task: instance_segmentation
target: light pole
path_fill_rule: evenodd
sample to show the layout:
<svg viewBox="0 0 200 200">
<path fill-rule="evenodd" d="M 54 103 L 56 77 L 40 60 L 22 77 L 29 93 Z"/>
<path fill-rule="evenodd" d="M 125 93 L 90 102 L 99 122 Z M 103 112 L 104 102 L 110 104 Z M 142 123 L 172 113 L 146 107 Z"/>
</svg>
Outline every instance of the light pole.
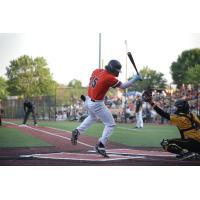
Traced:
<svg viewBox="0 0 200 200">
<path fill-rule="evenodd" d="M 170 115 L 171 113 L 171 103 L 172 99 L 171 90 L 171 82 L 170 85 Z"/>
<path fill-rule="evenodd" d="M 125 40 L 125 51 L 126 55 L 125 68 L 126 68 L 125 73 L 125 81 L 127 81 L 127 57 L 128 47 L 127 40 Z M 127 87 L 125 90 L 125 95 L 124 110 L 124 115 L 125 123 L 127 123 L 126 113 L 127 101 Z"/>
<path fill-rule="evenodd" d="M 200 86 L 199 88 L 200 84 L 200 82 L 197 86 L 197 115 L 199 115 L 199 94 Z"/>
<path fill-rule="evenodd" d="M 57 101 L 56 94 L 57 96 L 57 85 L 55 83 L 55 120 L 56 122 L 57 111 L 56 107 Z"/>
<path fill-rule="evenodd" d="M 101 69 L 101 33 L 99 33 L 99 69 Z"/>
</svg>

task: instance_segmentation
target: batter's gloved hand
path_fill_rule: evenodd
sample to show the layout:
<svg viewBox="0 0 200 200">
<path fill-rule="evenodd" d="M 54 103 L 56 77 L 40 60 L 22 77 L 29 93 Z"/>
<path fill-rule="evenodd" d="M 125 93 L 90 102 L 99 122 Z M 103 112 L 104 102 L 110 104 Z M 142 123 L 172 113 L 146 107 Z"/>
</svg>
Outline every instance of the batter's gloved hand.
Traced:
<svg viewBox="0 0 200 200">
<path fill-rule="evenodd" d="M 142 75 L 133 75 L 132 80 L 133 78 L 133 83 L 139 80 L 142 81 L 143 80 L 141 76 Z"/>
<path fill-rule="evenodd" d="M 85 102 L 86 98 L 84 95 L 82 95 L 80 96 L 81 100 Z"/>
<path fill-rule="evenodd" d="M 147 102 L 151 104 L 152 102 L 152 91 L 148 90 L 147 90 L 143 92 L 142 97 L 143 101 Z"/>
</svg>

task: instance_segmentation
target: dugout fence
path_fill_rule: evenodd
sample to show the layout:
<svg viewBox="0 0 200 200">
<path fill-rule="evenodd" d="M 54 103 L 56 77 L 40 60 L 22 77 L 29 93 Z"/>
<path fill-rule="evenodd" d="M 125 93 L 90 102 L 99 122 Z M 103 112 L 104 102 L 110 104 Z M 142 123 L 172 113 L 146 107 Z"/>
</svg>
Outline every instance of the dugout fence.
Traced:
<svg viewBox="0 0 200 200">
<path fill-rule="evenodd" d="M 75 108 L 76 109 L 78 105 L 82 103 L 80 100 L 80 95 L 82 94 L 86 94 L 86 90 L 87 91 L 85 87 L 78 88 L 70 87 L 57 87 L 53 96 L 46 96 L 30 97 L 29 99 L 34 103 L 35 107 L 36 114 L 36 118 L 40 120 L 56 120 L 64 112 L 69 115 L 76 112 Z M 16 97 L 8 97 L 8 99 L 1 102 L 4 112 L 3 117 L 5 118 L 18 119 L 22 119 L 24 116 L 24 111 L 23 104 L 25 99 L 24 98 Z M 66 118 L 67 120 L 67 115 Z"/>
<path fill-rule="evenodd" d="M 33 97 L 29 99 L 35 104 L 36 118 L 39 119 L 44 120 L 48 120 L 55 119 L 55 114 L 56 110 L 55 103 L 55 96 L 44 96 L 40 97 Z M 24 100 L 23 98 L 12 98 L 10 99 L 4 100 L 2 103 L 4 111 L 4 117 L 7 118 L 16 119 L 20 119 L 24 117 L 24 110 L 23 106 Z"/>
</svg>

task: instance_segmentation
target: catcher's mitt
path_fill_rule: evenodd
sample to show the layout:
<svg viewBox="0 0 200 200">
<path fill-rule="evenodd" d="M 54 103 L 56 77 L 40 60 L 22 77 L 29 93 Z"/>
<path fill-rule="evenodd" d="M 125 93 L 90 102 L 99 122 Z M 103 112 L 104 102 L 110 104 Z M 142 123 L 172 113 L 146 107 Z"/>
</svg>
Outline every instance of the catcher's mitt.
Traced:
<svg viewBox="0 0 200 200">
<path fill-rule="evenodd" d="M 152 103 L 152 91 L 150 90 L 145 90 L 142 95 L 143 102 L 144 101 L 150 103 Z"/>
</svg>

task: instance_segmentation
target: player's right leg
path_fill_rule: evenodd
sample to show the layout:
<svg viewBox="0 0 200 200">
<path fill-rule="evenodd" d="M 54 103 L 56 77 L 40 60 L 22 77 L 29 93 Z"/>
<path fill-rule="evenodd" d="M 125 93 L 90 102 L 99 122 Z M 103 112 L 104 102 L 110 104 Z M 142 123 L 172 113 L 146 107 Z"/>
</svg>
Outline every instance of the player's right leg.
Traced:
<svg viewBox="0 0 200 200">
<path fill-rule="evenodd" d="M 78 144 L 77 143 L 78 138 L 80 134 L 81 133 L 77 130 L 79 129 L 74 129 L 72 132 L 71 143 L 74 145 Z"/>
<path fill-rule="evenodd" d="M 94 122 L 96 122 L 97 119 L 95 115 L 87 105 L 86 105 L 87 111 L 88 109 L 89 116 L 86 118 L 85 119 L 77 128 L 72 131 L 71 143 L 74 145 L 78 144 L 77 143 L 78 138 L 80 134 L 84 133 Z M 87 102 L 85 103 L 87 104 Z"/>
<path fill-rule="evenodd" d="M 28 112 L 25 112 L 24 120 L 23 121 L 22 125 L 19 126 L 27 126 L 26 123 L 28 119 L 30 112 L 26 111 Z"/>
<path fill-rule="evenodd" d="M 77 143 L 78 138 L 80 134 L 85 132 L 86 128 L 87 129 L 97 120 L 95 116 L 91 115 L 89 115 L 77 128 L 72 131 L 71 143 L 74 145 L 78 144 Z"/>
</svg>

